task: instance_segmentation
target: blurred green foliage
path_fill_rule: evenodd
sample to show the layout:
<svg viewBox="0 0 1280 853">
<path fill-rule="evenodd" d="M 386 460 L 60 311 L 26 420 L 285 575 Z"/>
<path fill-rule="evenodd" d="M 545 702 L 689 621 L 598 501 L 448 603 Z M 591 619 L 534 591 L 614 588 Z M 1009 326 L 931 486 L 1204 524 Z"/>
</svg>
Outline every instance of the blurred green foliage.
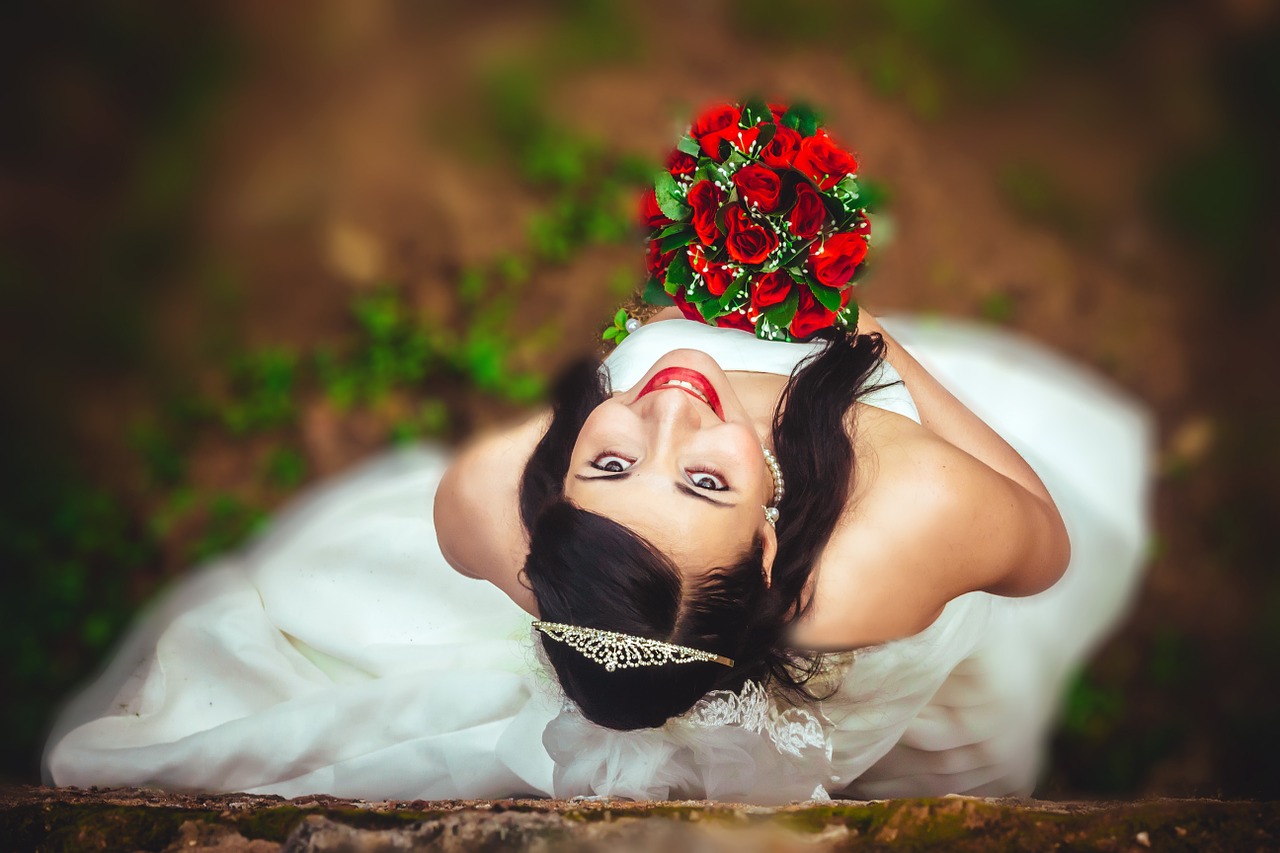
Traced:
<svg viewBox="0 0 1280 853">
<path fill-rule="evenodd" d="M 1269 186 L 1269 161 L 1273 156 L 1238 138 L 1225 136 L 1173 157 L 1152 180 L 1150 193 L 1152 206 L 1164 228 L 1202 248 L 1221 272 L 1229 297 L 1242 306 L 1254 306 L 1274 291 L 1274 282 L 1266 273 L 1267 266 L 1257 255 L 1257 247 L 1268 239 L 1261 231 L 1275 207 L 1275 186 Z"/>
<path fill-rule="evenodd" d="M 492 70 L 484 83 L 484 98 L 493 131 L 527 183 L 548 193 L 542 209 L 531 216 L 526 228 L 531 252 L 527 264 L 562 264 L 587 245 L 625 242 L 636 233 L 632 217 L 637 189 L 650 180 L 655 164 L 631 155 L 616 153 L 599 141 L 577 135 L 546 113 L 540 75 L 526 65 L 516 64 Z"/>
<path fill-rule="evenodd" d="M 7 492 L 0 518 L 0 560 L 5 566 L 10 591 L 0 598 L 0 646 L 7 650 L 1 670 L 6 700 L 0 707 L 0 760 L 8 773 L 30 763 L 32 746 L 38 747 L 52 708 L 74 680 L 81 677 L 123 627 L 134 605 L 130 583 L 134 574 L 157 560 L 156 542 L 120 504 L 64 461 L 41 450 L 47 446 L 39 435 L 23 435 L 22 453 L 5 452 L 0 462 Z"/>
</svg>

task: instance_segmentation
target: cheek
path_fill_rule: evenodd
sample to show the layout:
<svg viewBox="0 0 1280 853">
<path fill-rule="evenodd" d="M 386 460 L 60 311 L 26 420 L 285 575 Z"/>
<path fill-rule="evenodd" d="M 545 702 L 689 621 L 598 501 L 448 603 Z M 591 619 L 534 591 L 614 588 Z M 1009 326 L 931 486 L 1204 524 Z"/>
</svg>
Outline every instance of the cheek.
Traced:
<svg viewBox="0 0 1280 853">
<path fill-rule="evenodd" d="M 753 431 L 743 431 L 745 432 L 730 444 L 725 445 L 737 461 L 742 477 L 749 480 L 754 480 L 766 474 L 767 470 L 761 446 Z"/>
<path fill-rule="evenodd" d="M 615 437 L 620 430 L 618 404 L 607 401 L 591 412 L 580 429 L 573 448 L 573 455 L 576 459 L 585 448 L 589 448 Z"/>
<path fill-rule="evenodd" d="M 595 409 L 586 419 L 575 440 L 570 457 L 570 472 L 585 465 L 604 451 L 612 451 L 623 456 L 634 457 L 640 452 L 641 440 L 637 432 L 635 420 L 621 403 L 607 401 Z"/>
</svg>

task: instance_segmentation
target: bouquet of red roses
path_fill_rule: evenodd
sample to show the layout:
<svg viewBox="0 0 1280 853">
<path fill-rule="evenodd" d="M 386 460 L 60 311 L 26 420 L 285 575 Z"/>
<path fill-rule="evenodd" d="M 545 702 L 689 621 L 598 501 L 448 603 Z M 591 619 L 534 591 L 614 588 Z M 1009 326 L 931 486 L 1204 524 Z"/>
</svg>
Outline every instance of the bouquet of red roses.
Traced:
<svg viewBox="0 0 1280 853">
<path fill-rule="evenodd" d="M 643 298 L 653 304 L 676 304 L 687 317 L 714 325 L 753 331 L 759 339 L 803 340 L 824 327 L 855 328 L 858 310 L 850 295 L 867 253 L 870 224 L 856 175 L 858 164 L 854 156 L 835 143 L 810 109 L 749 100 L 742 105 L 715 105 L 698 116 L 642 199 L 642 217 L 650 232 L 647 249 L 648 284 Z"/>
</svg>

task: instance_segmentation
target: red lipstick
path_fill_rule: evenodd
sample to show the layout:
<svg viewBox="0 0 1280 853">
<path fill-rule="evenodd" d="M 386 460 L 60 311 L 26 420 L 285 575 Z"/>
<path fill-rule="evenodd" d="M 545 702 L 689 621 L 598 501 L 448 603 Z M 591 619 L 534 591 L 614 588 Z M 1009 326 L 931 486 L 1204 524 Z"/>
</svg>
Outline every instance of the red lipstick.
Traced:
<svg viewBox="0 0 1280 853">
<path fill-rule="evenodd" d="M 718 395 L 709 380 L 699 372 L 684 367 L 668 367 L 656 373 L 642 389 L 637 396 L 637 400 L 649 393 L 666 387 L 677 388 L 707 404 L 720 420 L 724 421 L 724 414 Z M 670 383 L 685 383 L 689 386 Z"/>
</svg>

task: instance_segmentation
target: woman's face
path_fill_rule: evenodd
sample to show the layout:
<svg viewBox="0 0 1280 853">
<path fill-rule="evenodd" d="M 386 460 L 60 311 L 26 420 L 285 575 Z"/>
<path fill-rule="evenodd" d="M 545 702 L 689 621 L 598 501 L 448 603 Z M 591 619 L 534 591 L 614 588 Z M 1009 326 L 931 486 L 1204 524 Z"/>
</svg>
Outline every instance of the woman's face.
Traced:
<svg viewBox="0 0 1280 853">
<path fill-rule="evenodd" d="M 724 372 L 710 356 L 695 350 L 675 350 L 662 357 L 633 388 L 613 397 L 595 409 L 584 423 L 573 449 L 563 493 L 576 505 L 625 525 L 667 554 L 686 576 L 696 576 L 713 568 L 737 563 L 758 535 L 764 538 L 766 573 L 771 565 L 777 539 L 764 517 L 763 507 L 772 501 L 773 484 L 752 419 L 734 392 Z"/>
</svg>

